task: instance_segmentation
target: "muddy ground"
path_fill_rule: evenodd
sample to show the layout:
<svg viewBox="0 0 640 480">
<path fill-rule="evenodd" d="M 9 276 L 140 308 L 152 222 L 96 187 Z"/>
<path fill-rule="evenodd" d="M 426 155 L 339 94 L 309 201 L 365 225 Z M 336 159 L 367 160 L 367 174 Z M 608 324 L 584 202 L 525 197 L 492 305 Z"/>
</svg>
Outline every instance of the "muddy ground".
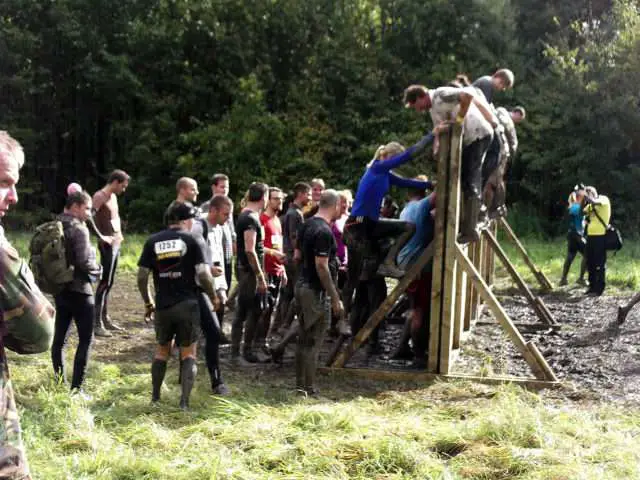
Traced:
<svg viewBox="0 0 640 480">
<path fill-rule="evenodd" d="M 559 378 L 570 385 L 568 394 L 583 397 L 622 401 L 637 401 L 640 397 L 640 308 L 631 312 L 626 322 L 620 327 L 614 327 L 618 304 L 629 298 L 631 294 L 621 297 L 606 296 L 598 297 L 586 297 L 582 296 L 583 287 L 570 287 L 543 296 L 544 301 L 561 326 L 560 330 L 532 331 L 520 329 L 524 337 L 535 342 Z M 143 306 L 136 288 L 134 275 L 127 274 L 118 276 L 113 290 L 110 311 L 111 316 L 127 329 L 127 333 L 121 333 L 110 339 L 96 339 L 92 355 L 93 359 L 106 363 L 135 361 L 148 362 L 152 355 L 154 339 L 152 327 L 143 322 Z M 477 375 L 491 373 L 532 377 L 528 367 L 490 315 L 485 313 L 463 345 L 454 367 L 455 372 Z M 386 326 L 381 338 L 382 354 L 369 357 L 365 349 L 361 349 L 353 358 L 349 365 L 382 368 L 407 368 L 408 362 L 390 361 L 388 357 L 397 343 L 401 325 L 391 324 Z M 519 323 L 537 323 L 537 318 L 523 297 L 512 291 L 502 291 L 497 294 L 509 316 Z M 293 384 L 293 346 L 284 358 L 284 366 L 260 365 L 261 375 L 290 376 Z M 220 353 L 224 371 L 235 369 L 229 363 L 229 346 L 223 346 Z M 229 312 L 224 321 L 225 330 L 229 329 L 233 313 Z M 329 338 L 323 356 L 334 345 Z"/>
</svg>

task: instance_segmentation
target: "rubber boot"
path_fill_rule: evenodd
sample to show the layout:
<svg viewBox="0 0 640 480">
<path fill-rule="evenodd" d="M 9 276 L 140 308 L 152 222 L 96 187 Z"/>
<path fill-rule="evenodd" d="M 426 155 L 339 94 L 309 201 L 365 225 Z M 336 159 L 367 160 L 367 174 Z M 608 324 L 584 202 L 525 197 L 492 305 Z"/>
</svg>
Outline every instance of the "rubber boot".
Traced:
<svg viewBox="0 0 640 480">
<path fill-rule="evenodd" d="M 473 196 L 464 198 L 463 213 L 460 226 L 460 232 L 457 241 L 461 244 L 477 242 L 480 238 L 477 228 L 478 224 L 478 219 L 480 208 L 480 201 L 477 197 Z"/>
</svg>

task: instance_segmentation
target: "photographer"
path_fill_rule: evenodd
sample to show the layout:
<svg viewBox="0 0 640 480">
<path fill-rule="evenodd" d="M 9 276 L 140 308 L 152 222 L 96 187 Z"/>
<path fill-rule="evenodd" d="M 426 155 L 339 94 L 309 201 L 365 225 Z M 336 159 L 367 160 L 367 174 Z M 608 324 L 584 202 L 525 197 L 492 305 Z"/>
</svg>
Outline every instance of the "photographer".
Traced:
<svg viewBox="0 0 640 480">
<path fill-rule="evenodd" d="M 606 256 L 605 237 L 606 231 L 610 221 L 611 213 L 611 207 L 609 198 L 604 195 L 599 195 L 594 187 L 590 186 L 585 188 L 584 203 L 584 212 L 588 224 L 587 235 L 586 252 L 588 273 L 589 287 L 585 294 L 591 296 L 600 296 L 603 292 L 605 288 L 606 276 Z"/>
</svg>

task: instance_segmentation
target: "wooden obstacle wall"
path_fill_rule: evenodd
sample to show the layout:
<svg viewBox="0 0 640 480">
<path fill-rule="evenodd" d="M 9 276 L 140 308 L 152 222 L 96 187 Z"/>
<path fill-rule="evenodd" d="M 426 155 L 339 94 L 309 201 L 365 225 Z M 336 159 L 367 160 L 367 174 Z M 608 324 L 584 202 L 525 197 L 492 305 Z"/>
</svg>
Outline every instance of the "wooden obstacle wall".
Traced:
<svg viewBox="0 0 640 480">
<path fill-rule="evenodd" d="M 533 263 L 506 221 L 502 218 L 483 231 L 479 241 L 464 245 L 458 244 L 456 240 L 459 229 L 461 209 L 461 184 L 462 126 L 455 125 L 449 131 L 441 133 L 437 158 L 437 174 L 435 235 L 432 242 L 388 296 L 384 302 L 343 350 L 330 359 L 330 371 L 339 371 L 381 322 L 410 284 L 422 274 L 424 267 L 432 261 L 432 286 L 427 371 L 423 375 L 425 379 L 440 375 L 447 379 L 455 377 L 451 372 L 462 343 L 471 332 L 474 325 L 481 315 L 483 306 L 487 307 L 530 367 L 537 382 L 557 382 L 555 375 L 535 345 L 525 340 L 504 310 L 492 291 L 496 254 L 543 323 L 554 324 L 553 318 L 541 299 L 533 294 L 500 247 L 496 238 L 498 223 L 503 226 L 509 239 L 514 243 L 543 289 L 550 289 L 551 285 L 543 274 Z M 383 374 L 377 371 L 385 379 L 397 374 L 398 379 L 405 378 L 404 372 L 390 372 Z M 365 369 L 354 369 L 371 378 L 372 372 Z M 503 376 L 486 380 L 504 381 Z"/>
</svg>

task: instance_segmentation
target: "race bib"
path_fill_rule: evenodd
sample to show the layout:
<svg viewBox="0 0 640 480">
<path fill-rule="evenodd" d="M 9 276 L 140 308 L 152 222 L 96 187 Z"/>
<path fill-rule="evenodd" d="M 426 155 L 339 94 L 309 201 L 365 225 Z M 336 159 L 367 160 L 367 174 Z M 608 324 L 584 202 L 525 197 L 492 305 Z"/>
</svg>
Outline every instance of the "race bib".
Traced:
<svg viewBox="0 0 640 480">
<path fill-rule="evenodd" d="M 161 260 L 169 258 L 177 258 L 181 257 L 185 255 L 187 250 L 187 246 L 185 242 L 181 239 L 175 239 L 173 240 L 168 240 L 156 242 L 154 245 L 154 251 L 158 260 Z"/>
<path fill-rule="evenodd" d="M 282 235 L 279 235 L 275 234 L 271 236 L 271 240 L 272 248 L 277 250 L 281 250 L 282 248 L 283 243 L 283 239 Z"/>
</svg>

